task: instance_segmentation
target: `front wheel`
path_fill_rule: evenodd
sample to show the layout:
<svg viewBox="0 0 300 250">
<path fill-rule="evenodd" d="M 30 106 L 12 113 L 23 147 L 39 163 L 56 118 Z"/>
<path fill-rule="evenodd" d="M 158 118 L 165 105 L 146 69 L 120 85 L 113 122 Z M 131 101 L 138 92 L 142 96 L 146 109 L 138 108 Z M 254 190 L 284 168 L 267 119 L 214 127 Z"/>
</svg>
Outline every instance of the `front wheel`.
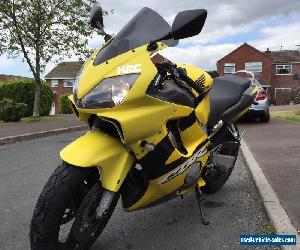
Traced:
<svg viewBox="0 0 300 250">
<path fill-rule="evenodd" d="M 105 214 L 102 218 L 95 216 L 97 208 L 101 202 L 102 195 L 104 191 L 99 180 L 98 170 L 95 168 L 81 168 L 73 166 L 63 161 L 53 173 L 46 184 L 39 198 L 33 214 L 30 230 L 30 242 L 32 250 L 60 250 L 83 249 L 88 249 L 102 232 L 110 217 L 117 203 L 119 196 L 115 196 Z M 80 229 L 86 235 L 79 240 L 75 233 Z"/>
</svg>

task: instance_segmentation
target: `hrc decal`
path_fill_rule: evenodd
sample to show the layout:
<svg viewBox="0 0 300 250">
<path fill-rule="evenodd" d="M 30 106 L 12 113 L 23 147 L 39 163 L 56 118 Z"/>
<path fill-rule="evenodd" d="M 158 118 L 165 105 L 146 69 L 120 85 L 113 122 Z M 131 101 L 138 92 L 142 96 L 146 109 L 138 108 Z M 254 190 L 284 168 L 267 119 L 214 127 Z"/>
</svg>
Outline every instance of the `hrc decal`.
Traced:
<svg viewBox="0 0 300 250">
<path fill-rule="evenodd" d="M 136 64 L 134 65 L 125 65 L 117 67 L 117 74 L 120 75 L 134 73 L 140 73 L 141 71 L 141 64 Z"/>
<path fill-rule="evenodd" d="M 198 158 L 206 154 L 207 152 L 207 148 L 208 147 L 204 146 L 192 156 L 185 162 L 178 167 L 172 171 L 162 179 L 159 183 L 159 184 L 163 184 L 169 181 L 175 177 L 181 174 L 182 173 L 198 159 L 196 158 Z"/>
</svg>

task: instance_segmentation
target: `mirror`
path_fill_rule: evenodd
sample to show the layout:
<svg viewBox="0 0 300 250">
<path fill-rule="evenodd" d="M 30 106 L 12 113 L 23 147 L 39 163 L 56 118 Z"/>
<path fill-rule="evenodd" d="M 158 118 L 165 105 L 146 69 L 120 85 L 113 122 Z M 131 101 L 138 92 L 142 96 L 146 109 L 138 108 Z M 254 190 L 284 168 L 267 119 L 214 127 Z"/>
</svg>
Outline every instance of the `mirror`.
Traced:
<svg viewBox="0 0 300 250">
<path fill-rule="evenodd" d="M 203 9 L 197 9 L 195 10 L 188 10 L 180 12 L 177 14 L 172 25 L 172 29 L 170 33 L 173 38 L 176 39 L 182 39 L 194 36 L 199 34 L 201 31 L 204 25 L 207 15 L 207 11 Z"/>
<path fill-rule="evenodd" d="M 104 28 L 103 22 L 103 18 L 102 11 L 101 7 L 96 4 L 94 4 L 91 9 L 90 14 L 90 23 L 93 28 L 97 28 L 102 31 L 103 31 L 103 26 Z"/>
</svg>

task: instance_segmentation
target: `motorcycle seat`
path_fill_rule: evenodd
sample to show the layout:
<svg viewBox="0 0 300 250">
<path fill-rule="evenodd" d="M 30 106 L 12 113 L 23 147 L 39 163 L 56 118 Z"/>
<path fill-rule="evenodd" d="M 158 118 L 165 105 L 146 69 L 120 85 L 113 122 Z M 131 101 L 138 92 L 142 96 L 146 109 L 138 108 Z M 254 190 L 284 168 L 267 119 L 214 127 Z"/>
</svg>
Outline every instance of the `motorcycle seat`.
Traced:
<svg viewBox="0 0 300 250">
<path fill-rule="evenodd" d="M 221 118 L 223 113 L 234 105 L 239 102 L 243 94 L 251 85 L 251 81 L 248 79 L 236 76 L 228 75 L 223 76 L 214 78 L 212 87 L 209 93 L 210 103 L 210 113 L 208 121 L 206 126 L 210 127 L 214 126 Z"/>
</svg>

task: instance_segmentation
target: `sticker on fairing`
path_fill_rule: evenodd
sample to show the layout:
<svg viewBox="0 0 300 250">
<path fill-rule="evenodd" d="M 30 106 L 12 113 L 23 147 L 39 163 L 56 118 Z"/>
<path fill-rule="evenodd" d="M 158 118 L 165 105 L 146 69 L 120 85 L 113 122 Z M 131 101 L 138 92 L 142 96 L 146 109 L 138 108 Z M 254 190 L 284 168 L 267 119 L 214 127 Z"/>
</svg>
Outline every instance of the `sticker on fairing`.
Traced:
<svg viewBox="0 0 300 250">
<path fill-rule="evenodd" d="M 159 184 L 163 184 L 169 181 L 182 173 L 198 159 L 196 158 L 198 158 L 206 154 L 207 152 L 207 148 L 208 147 L 204 146 L 192 156 L 185 162 L 180 165 L 180 166 L 173 170 L 169 173 L 163 178 L 161 180 L 159 183 Z"/>
<path fill-rule="evenodd" d="M 125 65 L 117 67 L 117 75 L 120 75 L 134 73 L 140 73 L 141 71 L 141 64 L 136 64 L 134 65 Z"/>
</svg>

